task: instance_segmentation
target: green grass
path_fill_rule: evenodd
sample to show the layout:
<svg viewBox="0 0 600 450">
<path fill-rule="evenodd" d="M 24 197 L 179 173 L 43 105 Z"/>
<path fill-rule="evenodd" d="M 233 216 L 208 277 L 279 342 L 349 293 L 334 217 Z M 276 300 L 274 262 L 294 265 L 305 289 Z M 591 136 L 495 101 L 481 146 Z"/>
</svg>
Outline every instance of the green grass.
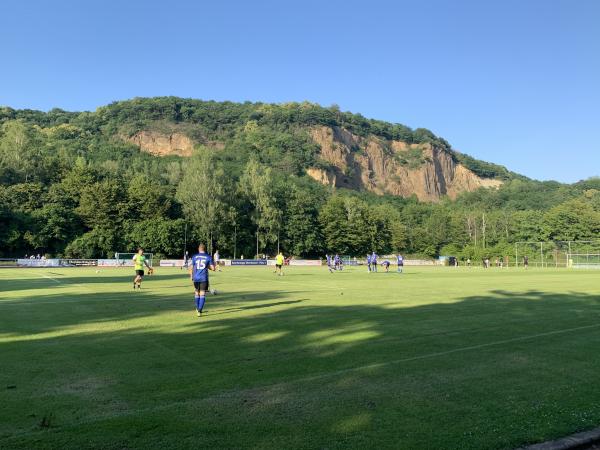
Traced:
<svg viewBox="0 0 600 450">
<path fill-rule="evenodd" d="M 449 449 L 502 449 L 562 436 L 600 424 L 600 357 L 600 274 L 593 271 L 491 269 L 407 268 L 406 274 L 367 274 L 364 269 L 352 268 L 334 275 L 321 268 L 289 268 L 285 277 L 277 278 L 266 268 L 229 268 L 211 278 L 220 295 L 207 297 L 207 317 L 196 319 L 190 282 L 179 269 L 162 269 L 144 281 L 142 292 L 132 292 L 128 269 L 21 269 L 0 269 L 0 449 L 170 449 L 183 448 L 330 449 L 364 448 Z"/>
</svg>

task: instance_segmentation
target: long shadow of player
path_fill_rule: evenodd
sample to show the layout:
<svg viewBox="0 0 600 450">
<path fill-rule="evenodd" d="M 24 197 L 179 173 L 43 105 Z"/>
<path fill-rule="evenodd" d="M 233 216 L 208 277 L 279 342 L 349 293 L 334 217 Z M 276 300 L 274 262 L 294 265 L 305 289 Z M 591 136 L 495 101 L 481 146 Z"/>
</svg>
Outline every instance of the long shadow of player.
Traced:
<svg viewBox="0 0 600 450">
<path fill-rule="evenodd" d="M 298 300 L 282 301 L 278 302 L 266 303 L 255 305 L 235 307 L 222 309 L 216 309 L 215 312 L 211 312 L 207 307 L 207 315 L 214 316 L 216 315 L 229 314 L 233 312 L 239 312 L 247 310 L 251 310 L 285 305 L 296 304 L 308 299 L 300 299 Z"/>
</svg>

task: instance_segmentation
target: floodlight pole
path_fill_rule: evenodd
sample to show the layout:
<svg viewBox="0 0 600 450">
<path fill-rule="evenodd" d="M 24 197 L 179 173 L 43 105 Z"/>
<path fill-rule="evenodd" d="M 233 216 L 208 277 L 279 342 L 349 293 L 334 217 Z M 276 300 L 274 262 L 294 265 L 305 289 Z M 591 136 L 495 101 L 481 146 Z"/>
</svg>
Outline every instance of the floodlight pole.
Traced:
<svg viewBox="0 0 600 450">
<path fill-rule="evenodd" d="M 257 229 L 256 236 L 256 255 L 255 259 L 259 259 L 258 255 L 259 251 L 259 242 L 258 231 Z"/>
<path fill-rule="evenodd" d="M 234 258 L 232 259 L 236 259 L 237 240 L 237 225 L 234 225 Z"/>
<path fill-rule="evenodd" d="M 540 247 L 541 263 L 541 267 L 544 268 L 544 264 L 543 249 L 543 242 L 544 241 L 540 242 Z"/>
<path fill-rule="evenodd" d="M 515 260 L 516 268 L 518 268 L 518 243 L 515 243 Z"/>
<path fill-rule="evenodd" d="M 185 260 L 185 256 L 187 249 L 187 222 L 185 222 L 184 233 L 184 250 L 183 255 Z"/>
</svg>

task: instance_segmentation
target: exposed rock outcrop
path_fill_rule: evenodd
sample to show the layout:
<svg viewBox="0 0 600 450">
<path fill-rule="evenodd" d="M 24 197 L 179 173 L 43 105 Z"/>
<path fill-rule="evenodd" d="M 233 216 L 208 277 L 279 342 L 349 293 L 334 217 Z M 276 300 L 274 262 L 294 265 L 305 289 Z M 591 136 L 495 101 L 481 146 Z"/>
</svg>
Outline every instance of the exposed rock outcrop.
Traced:
<svg viewBox="0 0 600 450">
<path fill-rule="evenodd" d="M 308 169 L 307 174 L 321 183 L 334 186 L 368 190 L 378 194 L 388 194 L 406 197 L 416 194 L 421 201 L 438 201 L 444 194 L 454 199 L 460 192 L 476 190 L 481 187 L 499 187 L 503 182 L 493 179 L 483 179 L 462 165 L 457 163 L 449 152 L 428 143 L 422 144 L 410 144 L 400 141 L 389 141 L 373 136 L 363 137 L 357 136 L 341 128 L 320 126 L 310 129 L 311 137 L 321 148 L 321 158 L 330 165 L 328 169 Z"/>
<path fill-rule="evenodd" d="M 444 195 L 454 198 L 462 192 L 475 190 L 481 187 L 498 187 L 503 183 L 499 180 L 482 178 L 455 161 L 451 153 L 444 148 L 427 143 L 421 144 L 410 144 L 402 141 L 386 140 L 373 135 L 365 137 L 358 136 L 340 127 L 317 126 L 309 129 L 310 136 L 321 148 L 320 157 L 325 166 L 307 168 L 307 174 L 317 181 L 325 185 L 361 190 L 366 190 L 379 194 L 387 194 L 408 197 L 414 194 L 422 201 L 437 201 Z M 175 155 L 182 156 L 191 156 L 195 145 L 200 144 L 216 149 L 223 148 L 223 143 L 210 141 L 196 142 L 179 129 L 172 127 L 162 131 L 152 130 L 140 131 L 126 139 L 136 145 L 143 151 L 159 156 Z"/>
<path fill-rule="evenodd" d="M 188 157 L 192 155 L 195 146 L 202 145 L 211 149 L 219 150 L 225 148 L 222 142 L 208 140 L 202 137 L 196 131 L 197 139 L 190 138 L 186 132 L 185 128 L 172 124 L 167 124 L 159 122 L 148 129 L 140 131 L 129 137 L 125 137 L 121 135 L 123 139 L 134 144 L 140 148 L 140 150 L 157 156 L 167 156 L 172 155 Z"/>
<path fill-rule="evenodd" d="M 307 169 L 307 174 L 312 178 L 321 183 L 321 184 L 335 186 L 336 184 L 336 175 L 326 170 L 312 167 Z"/>
<path fill-rule="evenodd" d="M 164 133 L 153 131 L 140 131 L 128 139 L 131 142 L 140 147 L 142 151 L 150 153 L 157 156 L 175 155 L 182 156 L 191 156 L 194 147 L 194 143 L 190 138 L 183 134 L 175 132 L 171 133 Z"/>
</svg>

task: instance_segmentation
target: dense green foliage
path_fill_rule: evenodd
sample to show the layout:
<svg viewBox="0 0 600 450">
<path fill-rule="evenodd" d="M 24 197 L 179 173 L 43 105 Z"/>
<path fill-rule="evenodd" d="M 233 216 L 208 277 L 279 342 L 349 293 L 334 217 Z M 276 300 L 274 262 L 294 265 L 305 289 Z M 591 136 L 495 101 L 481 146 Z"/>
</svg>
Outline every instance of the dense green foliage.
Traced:
<svg viewBox="0 0 600 450">
<path fill-rule="evenodd" d="M 534 181 L 516 175 L 503 168 L 453 151 L 447 142 L 425 129 L 412 130 L 406 126 L 367 119 L 359 115 L 308 103 L 270 104 L 252 103 L 208 102 L 167 97 L 117 102 L 92 112 L 73 113 L 55 109 L 47 113 L 0 107 L 0 256 L 21 256 L 29 252 L 84 257 L 111 255 L 116 250 L 131 250 L 139 244 L 158 255 L 177 256 L 183 253 L 185 229 L 188 225 L 188 243 L 207 239 L 225 255 L 255 255 L 258 234 L 259 253 L 274 253 L 278 240 L 284 252 L 300 256 L 315 256 L 330 252 L 361 255 L 373 250 L 383 253 L 395 251 L 431 257 L 441 254 L 453 254 L 463 257 L 508 254 L 513 242 L 525 240 L 557 240 L 594 238 L 600 230 L 600 181 L 593 179 L 572 185 Z M 331 191 L 305 176 L 305 168 L 327 164 L 319 160 L 319 149 L 306 130 L 313 125 L 340 126 L 360 136 L 372 135 L 414 143 L 435 143 L 478 174 L 505 180 L 500 190 L 480 190 L 434 204 L 346 190 Z M 191 159 L 151 156 L 123 139 L 141 130 L 162 130 L 182 132 L 201 144 Z M 420 164 L 422 154 L 415 148 L 402 163 L 410 167 Z M 210 146 L 217 140 L 225 147 L 215 152 Z"/>
<path fill-rule="evenodd" d="M 515 178 L 525 178 L 509 171 L 505 167 L 495 164 L 479 160 L 476 159 L 468 155 L 457 152 L 453 153 L 455 161 L 462 164 L 476 174 L 484 178 L 495 178 L 503 180 L 509 180 Z"/>
</svg>

